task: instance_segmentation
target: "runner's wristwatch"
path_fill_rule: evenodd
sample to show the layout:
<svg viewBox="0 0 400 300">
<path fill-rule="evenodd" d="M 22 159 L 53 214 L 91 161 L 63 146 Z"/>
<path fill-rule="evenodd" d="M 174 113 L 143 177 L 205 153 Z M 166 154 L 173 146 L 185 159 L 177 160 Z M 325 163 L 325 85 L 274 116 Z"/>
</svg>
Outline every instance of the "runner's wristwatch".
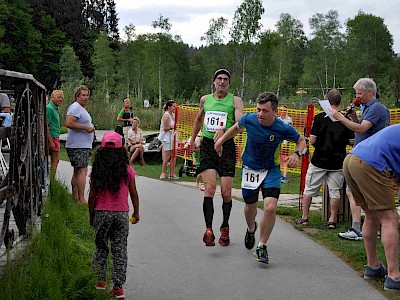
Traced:
<svg viewBox="0 0 400 300">
<path fill-rule="evenodd" d="M 297 150 L 298 151 L 294 151 L 294 152 L 300 159 L 302 157 L 302 153 L 301 152 Z"/>
</svg>

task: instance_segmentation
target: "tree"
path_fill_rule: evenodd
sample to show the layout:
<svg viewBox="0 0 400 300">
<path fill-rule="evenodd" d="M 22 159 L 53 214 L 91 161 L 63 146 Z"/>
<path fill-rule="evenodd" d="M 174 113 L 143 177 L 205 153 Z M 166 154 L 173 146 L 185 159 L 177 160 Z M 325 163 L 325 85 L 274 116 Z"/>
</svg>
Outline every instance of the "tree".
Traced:
<svg viewBox="0 0 400 300">
<path fill-rule="evenodd" d="M 60 67 L 59 63 L 62 52 L 62 48 L 66 41 L 65 33 L 58 28 L 54 19 L 43 10 L 34 18 L 35 28 L 42 33 L 42 37 L 40 41 L 41 49 L 41 54 L 37 72 L 34 74 L 36 78 L 50 90 L 57 87 L 60 76 Z"/>
<path fill-rule="evenodd" d="M 71 45 L 65 45 L 62 50 L 62 55 L 59 62 L 60 66 L 60 79 L 63 85 L 70 86 L 77 86 L 83 78 L 83 73 L 82 75 L 81 69 L 80 62 L 73 49 Z"/>
<path fill-rule="evenodd" d="M 118 90 L 122 91 L 123 97 L 131 98 L 132 96 L 141 100 L 143 96 L 144 82 L 144 74 L 146 51 L 146 44 L 145 39 L 139 38 L 135 40 L 130 40 L 122 45 L 121 50 L 119 53 L 118 59 L 120 63 L 117 69 L 118 70 L 117 74 Z"/>
<path fill-rule="evenodd" d="M 131 22 L 130 24 L 124 27 L 124 30 L 126 37 L 128 43 L 132 41 L 133 41 L 134 38 L 136 34 L 136 28 Z"/>
<path fill-rule="evenodd" d="M 169 33 L 170 30 L 172 26 L 169 22 L 169 18 L 164 18 L 160 13 L 159 19 L 157 20 L 152 22 L 152 24 L 153 28 L 157 29 L 157 27 L 160 31 L 157 35 L 159 55 L 158 56 L 158 73 L 159 93 L 159 109 L 161 109 L 162 105 L 162 55 L 163 41 L 166 41 L 168 37 Z"/>
<path fill-rule="evenodd" d="M 0 19 L 4 25 L 2 27 L 3 37 L 6 37 L 2 45 L 2 66 L 7 69 L 15 71 L 34 74 L 37 72 L 39 63 L 41 59 L 41 53 L 40 40 L 42 36 L 40 32 L 34 28 L 32 20 L 32 9 L 28 6 L 24 0 L 17 0 L 10 2 L 3 2 L 4 11 L 2 10 Z"/>
<path fill-rule="evenodd" d="M 103 98 L 107 104 L 110 99 L 110 92 L 114 84 L 115 68 L 115 64 L 116 66 L 114 54 L 110 47 L 110 43 L 106 34 L 107 33 L 101 33 L 96 41 L 95 40 L 94 47 L 93 61 L 94 71 L 94 81 L 96 88 L 96 93 L 94 96 L 100 99 Z"/>
<path fill-rule="evenodd" d="M 221 17 L 217 19 L 212 18 L 209 23 L 209 27 L 207 31 L 200 39 L 206 41 L 208 46 L 206 50 L 208 58 L 206 62 L 206 69 L 210 79 L 210 89 L 212 94 L 213 89 L 213 85 L 212 80 L 213 76 L 213 72 L 217 67 L 216 58 L 218 54 L 222 49 L 221 45 L 224 39 L 223 32 L 227 24 L 227 19 Z"/>
<path fill-rule="evenodd" d="M 303 25 L 300 20 L 295 19 L 289 14 L 282 13 L 276 25 L 279 38 L 279 44 L 274 53 L 277 61 L 279 65 L 278 70 L 278 80 L 277 95 L 279 96 L 282 86 L 297 86 L 297 81 L 302 73 L 302 63 L 306 38 L 303 29 Z"/>
<path fill-rule="evenodd" d="M 107 0 L 106 3 L 106 22 L 108 35 L 115 44 L 119 41 L 118 20 L 116 9 L 116 5 L 114 0 Z"/>
<path fill-rule="evenodd" d="M 346 70 L 349 75 L 348 84 L 353 84 L 359 77 L 369 77 L 373 78 L 378 82 L 380 77 L 384 77 L 387 73 L 394 61 L 393 42 L 393 38 L 384 22 L 382 18 L 370 14 L 366 14 L 361 11 L 352 19 L 349 19 L 346 24 L 347 28 L 346 47 L 345 45 Z"/>
<path fill-rule="evenodd" d="M 208 45 L 221 45 L 223 42 L 224 37 L 223 32 L 223 31 L 226 27 L 227 23 L 228 20 L 222 17 L 220 17 L 217 19 L 212 18 L 209 23 L 209 27 L 207 31 L 200 39 L 206 41 L 207 46 Z"/>
<path fill-rule="evenodd" d="M 305 61 L 305 68 L 306 72 L 305 76 L 306 80 L 311 86 L 315 87 L 319 85 L 322 97 L 326 94 L 327 90 L 334 87 L 337 87 L 338 81 L 337 83 L 338 64 L 343 61 L 342 53 L 343 49 L 344 37 L 340 31 L 341 27 L 338 16 L 338 11 L 331 10 L 326 14 L 322 14 L 318 13 L 312 16 L 309 21 L 311 29 L 312 38 L 309 42 L 309 46 L 306 60 Z"/>
<path fill-rule="evenodd" d="M 252 50 L 252 43 L 257 41 L 261 30 L 261 22 L 260 24 L 261 17 L 265 10 L 264 10 L 261 0 L 244 0 L 244 2 L 236 9 L 230 33 L 236 49 L 237 58 L 241 68 L 242 80 L 241 97 L 244 98 L 245 81 L 245 77 L 247 66 L 247 59 L 251 56 Z"/>
</svg>

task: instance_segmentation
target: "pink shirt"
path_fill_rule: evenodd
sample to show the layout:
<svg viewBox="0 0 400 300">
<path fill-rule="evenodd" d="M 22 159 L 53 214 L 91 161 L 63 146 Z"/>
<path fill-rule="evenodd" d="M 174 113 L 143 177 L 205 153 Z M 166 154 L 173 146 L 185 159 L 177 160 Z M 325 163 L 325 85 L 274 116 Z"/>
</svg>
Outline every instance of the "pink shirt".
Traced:
<svg viewBox="0 0 400 300">
<path fill-rule="evenodd" d="M 122 179 L 120 183 L 120 188 L 117 193 L 113 193 L 108 191 L 104 191 L 100 193 L 96 196 L 95 210 L 119 211 L 122 212 L 129 212 L 128 196 L 129 192 L 129 188 L 128 186 L 131 181 L 135 178 L 136 174 L 132 167 L 128 165 L 127 168 L 128 174 L 128 178 L 127 182 Z"/>
</svg>

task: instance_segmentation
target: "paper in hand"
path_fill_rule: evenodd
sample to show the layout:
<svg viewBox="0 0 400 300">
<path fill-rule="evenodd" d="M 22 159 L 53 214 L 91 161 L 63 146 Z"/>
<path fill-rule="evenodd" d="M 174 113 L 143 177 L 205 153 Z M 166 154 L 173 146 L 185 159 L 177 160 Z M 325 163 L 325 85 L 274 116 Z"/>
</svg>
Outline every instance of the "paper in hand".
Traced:
<svg viewBox="0 0 400 300">
<path fill-rule="evenodd" d="M 319 100 L 319 103 L 324 111 L 330 119 L 334 122 L 339 121 L 333 117 L 332 114 L 331 109 L 330 111 L 331 107 L 331 106 L 328 100 Z"/>
</svg>

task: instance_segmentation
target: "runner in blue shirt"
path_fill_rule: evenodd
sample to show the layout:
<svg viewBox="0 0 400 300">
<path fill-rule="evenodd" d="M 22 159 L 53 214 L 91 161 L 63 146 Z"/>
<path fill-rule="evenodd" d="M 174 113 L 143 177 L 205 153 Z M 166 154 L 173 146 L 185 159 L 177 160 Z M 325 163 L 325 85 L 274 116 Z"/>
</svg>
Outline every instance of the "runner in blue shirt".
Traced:
<svg viewBox="0 0 400 300">
<path fill-rule="evenodd" d="M 296 167 L 299 159 L 303 154 L 306 144 L 305 139 L 291 126 L 276 118 L 278 103 L 277 95 L 267 92 L 258 95 L 256 113 L 249 113 L 245 115 L 226 132 L 222 137 L 218 139 L 214 146 L 217 153 L 222 153 L 222 144 L 227 140 L 231 139 L 245 128 L 247 133 L 246 145 L 242 158 L 243 169 L 242 170 L 242 194 L 246 205 L 244 211 L 245 217 L 248 227 L 245 238 L 245 245 L 248 250 L 252 249 L 255 244 L 255 232 L 257 229 L 257 223 L 255 219 L 257 212 L 257 205 L 259 190 L 261 189 L 264 202 L 264 213 L 260 221 L 260 239 L 258 245 L 254 254 L 259 262 L 268 263 L 268 254 L 266 245 L 275 223 L 277 202 L 280 194 L 280 183 L 281 179 L 280 166 L 280 151 L 283 140 L 290 140 L 296 143 L 296 147 L 294 153 L 286 159 L 289 167 Z"/>
</svg>

